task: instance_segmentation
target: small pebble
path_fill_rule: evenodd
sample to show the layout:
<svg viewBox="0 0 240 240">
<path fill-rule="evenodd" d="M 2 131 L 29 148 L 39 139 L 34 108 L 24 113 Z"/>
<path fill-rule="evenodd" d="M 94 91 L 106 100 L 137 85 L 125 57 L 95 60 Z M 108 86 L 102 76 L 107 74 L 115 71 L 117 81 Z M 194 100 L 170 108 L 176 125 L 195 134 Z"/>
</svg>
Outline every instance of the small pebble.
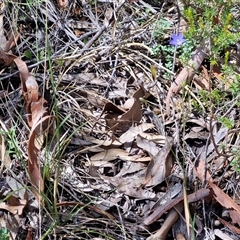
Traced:
<svg viewBox="0 0 240 240">
<path fill-rule="evenodd" d="M 215 220 L 214 223 L 215 226 L 220 226 L 221 224 L 222 223 L 218 220 Z"/>
</svg>

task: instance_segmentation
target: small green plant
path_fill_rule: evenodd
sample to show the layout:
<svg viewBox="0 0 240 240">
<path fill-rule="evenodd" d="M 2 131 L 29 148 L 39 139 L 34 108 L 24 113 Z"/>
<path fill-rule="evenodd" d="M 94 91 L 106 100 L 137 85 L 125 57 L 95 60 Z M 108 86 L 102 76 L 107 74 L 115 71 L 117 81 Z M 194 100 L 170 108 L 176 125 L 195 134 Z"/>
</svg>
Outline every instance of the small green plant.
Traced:
<svg viewBox="0 0 240 240">
<path fill-rule="evenodd" d="M 238 21 L 234 19 L 232 13 L 232 9 L 234 4 L 233 1 L 216 0 L 211 2 L 204 0 L 199 1 L 191 1 L 191 3 L 186 6 L 183 12 L 184 17 L 188 20 L 189 28 L 185 35 L 186 38 L 194 42 L 193 40 L 194 38 L 197 43 L 203 40 L 208 41 L 211 46 L 211 59 L 214 61 L 218 60 L 220 52 L 228 48 L 232 44 L 236 43 L 240 36 L 239 32 L 231 31 L 238 26 Z"/>
<path fill-rule="evenodd" d="M 223 104 L 223 100 L 226 96 L 226 93 L 222 92 L 218 89 L 217 88 L 210 92 L 205 90 L 200 90 L 199 93 L 199 98 L 204 107 L 209 108 L 215 108 L 219 107 Z"/>
<path fill-rule="evenodd" d="M 33 59 L 33 55 L 31 51 L 30 50 L 26 50 L 24 53 L 25 57 L 29 59 Z"/>
<path fill-rule="evenodd" d="M 5 228 L 0 228 L 0 240 L 9 240 L 9 231 Z"/>
<path fill-rule="evenodd" d="M 22 155 L 20 151 L 19 152 L 19 147 L 17 139 L 16 131 L 16 127 L 15 126 L 5 131 L 1 130 L 0 133 L 1 134 L 5 136 L 7 148 L 7 153 L 10 154 L 15 158 L 21 159 L 22 157 Z"/>
<path fill-rule="evenodd" d="M 172 30 L 172 23 L 168 20 L 164 18 L 161 18 L 161 19 L 155 22 L 154 29 L 154 37 L 159 39 L 160 40 L 164 39 L 164 37 L 168 32 L 171 28 Z"/>
<path fill-rule="evenodd" d="M 229 129 L 229 130 L 233 128 L 234 124 L 234 120 L 230 120 L 230 119 L 226 117 L 223 117 L 219 118 L 219 123 L 220 121 L 223 125 L 224 126 Z"/>
<path fill-rule="evenodd" d="M 238 174 L 240 171 L 240 153 L 239 149 L 235 148 L 234 147 L 231 151 L 232 155 L 233 153 L 233 158 L 231 162 L 231 166 L 233 167 L 234 171 L 236 171 Z"/>
<path fill-rule="evenodd" d="M 230 90 L 235 98 L 235 96 L 237 97 L 239 96 L 240 88 L 240 78 L 239 74 L 235 74 L 229 89 L 230 89 Z M 231 76 L 230 73 L 229 76 Z"/>
<path fill-rule="evenodd" d="M 229 65 L 230 54 L 229 50 L 230 46 L 237 43 L 239 39 L 240 35 L 239 28 L 239 20 L 233 16 L 234 9 L 234 5 L 236 5 L 236 1 L 231 1 L 219 0 L 209 1 L 203 0 L 197 1 L 185 0 L 183 2 L 185 6 L 183 12 L 183 16 L 187 21 L 189 26 L 188 31 L 184 34 L 187 41 L 191 45 L 196 47 L 201 43 L 209 46 L 210 50 L 210 62 L 211 66 L 218 65 L 221 59 L 225 62 L 221 67 L 221 71 L 223 74 L 223 84 L 225 84 L 231 76 L 237 77 L 236 78 L 229 89 L 235 94 L 239 92 L 240 88 L 240 80 L 235 72 L 233 67 Z M 228 82 L 227 84 L 232 84 Z"/>
<path fill-rule="evenodd" d="M 172 34 L 171 39 L 168 44 L 164 43 L 166 40 L 166 36 L 169 35 L 169 29 L 170 31 L 173 27 L 173 23 L 168 20 L 164 18 L 162 18 L 155 23 L 154 37 L 155 37 L 156 42 L 155 46 L 152 47 L 152 50 L 155 56 L 161 54 L 163 61 L 164 66 L 171 71 L 173 68 L 175 52 L 182 61 L 186 62 L 190 59 L 191 53 L 194 48 L 192 41 L 186 40 L 183 35 L 184 34 L 180 33 Z M 168 79 L 170 76 L 166 72 L 165 77 Z"/>
</svg>

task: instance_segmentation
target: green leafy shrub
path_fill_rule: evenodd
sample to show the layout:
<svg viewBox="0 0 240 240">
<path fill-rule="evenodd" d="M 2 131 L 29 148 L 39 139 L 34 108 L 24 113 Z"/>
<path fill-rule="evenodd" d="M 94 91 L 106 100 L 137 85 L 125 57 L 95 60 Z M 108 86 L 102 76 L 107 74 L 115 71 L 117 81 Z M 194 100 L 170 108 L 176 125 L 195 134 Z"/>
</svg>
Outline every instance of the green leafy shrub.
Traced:
<svg viewBox="0 0 240 240">
<path fill-rule="evenodd" d="M 0 228 L 0 240 L 9 240 L 9 231 L 5 228 Z"/>
</svg>

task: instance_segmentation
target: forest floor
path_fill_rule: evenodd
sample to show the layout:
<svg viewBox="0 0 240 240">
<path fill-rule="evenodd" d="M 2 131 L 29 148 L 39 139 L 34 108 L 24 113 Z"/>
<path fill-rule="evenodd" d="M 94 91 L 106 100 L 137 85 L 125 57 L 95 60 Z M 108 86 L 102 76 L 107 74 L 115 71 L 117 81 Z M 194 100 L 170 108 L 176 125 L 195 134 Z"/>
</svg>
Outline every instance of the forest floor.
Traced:
<svg viewBox="0 0 240 240">
<path fill-rule="evenodd" d="M 0 1 L 0 175 L 0 239 L 96 239 L 128 240 L 181 239 L 240 239 L 240 184 L 239 180 L 240 162 L 240 47 L 240 4 L 235 1 L 202 1 L 106 0 L 97 1 L 73 0 L 32 0 Z"/>
</svg>

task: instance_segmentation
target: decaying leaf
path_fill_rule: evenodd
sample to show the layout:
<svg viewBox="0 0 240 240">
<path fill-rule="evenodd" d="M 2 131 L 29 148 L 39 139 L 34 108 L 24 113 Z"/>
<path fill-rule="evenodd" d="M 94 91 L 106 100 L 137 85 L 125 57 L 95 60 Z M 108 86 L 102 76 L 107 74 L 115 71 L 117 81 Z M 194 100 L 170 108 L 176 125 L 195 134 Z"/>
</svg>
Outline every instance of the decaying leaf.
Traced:
<svg viewBox="0 0 240 240">
<path fill-rule="evenodd" d="M 210 91 L 211 87 L 211 79 L 209 73 L 208 75 L 208 71 L 204 66 L 200 67 L 202 68 L 202 74 L 200 76 L 196 75 L 194 76 L 193 81 L 199 89 L 202 89 Z"/>
<path fill-rule="evenodd" d="M 103 108 L 104 108 L 104 104 L 105 106 L 108 102 L 109 104 L 109 102 L 110 101 L 105 98 L 96 93 L 96 92 L 88 90 L 82 89 L 78 89 L 78 93 L 84 97 L 89 101 L 89 103 L 96 107 Z"/>
<path fill-rule="evenodd" d="M 147 139 L 140 137 L 142 136 L 138 136 L 136 140 L 137 146 L 146 151 L 152 156 L 156 156 L 159 153 L 160 149 L 155 143 L 149 140 L 145 140 Z"/>
<path fill-rule="evenodd" d="M 222 219 L 218 217 L 218 220 L 224 225 L 228 227 L 231 231 L 235 232 L 235 233 L 240 235 L 240 229 L 234 226 L 228 222 L 223 219 Z"/>
<path fill-rule="evenodd" d="M 7 176 L 6 179 L 6 181 L 9 186 L 14 192 L 14 194 L 18 196 L 21 199 L 26 199 L 24 200 L 28 201 L 28 194 L 26 189 L 20 182 L 15 179 L 11 177 Z"/>
<path fill-rule="evenodd" d="M 154 186 L 161 183 L 163 181 L 170 175 L 172 167 L 173 162 L 171 150 L 172 150 L 173 141 L 172 138 L 167 138 L 165 144 L 165 146 L 154 156 L 153 157 L 148 166 L 145 177 L 145 185 L 148 186 Z"/>
<path fill-rule="evenodd" d="M 141 103 L 140 98 L 145 96 L 145 97 L 149 96 L 149 92 L 148 94 L 141 86 L 133 95 L 133 98 L 132 105 L 128 111 L 126 111 L 122 108 L 121 108 L 110 102 L 109 102 L 105 105 L 103 110 L 101 116 L 105 113 L 106 113 L 105 118 L 106 123 L 109 128 L 114 131 L 122 133 L 125 132 L 132 126 L 139 123 L 142 117 L 141 107 Z"/>
<path fill-rule="evenodd" d="M 212 178 L 209 172 L 206 168 L 206 164 L 204 160 L 202 159 L 201 159 L 197 162 L 197 166 L 195 166 L 195 169 L 198 177 L 202 182 L 206 180 L 211 181 L 212 179 Z"/>
<path fill-rule="evenodd" d="M 0 209 L 3 209 L 8 211 L 12 213 L 13 214 L 15 214 L 22 215 L 23 211 L 24 207 L 25 208 L 27 201 L 24 199 L 20 199 L 14 196 L 9 196 L 8 200 L 7 198 L 7 203 L 3 202 L 0 202 Z"/>
<path fill-rule="evenodd" d="M 14 62 L 17 66 L 19 70 L 23 95 L 24 99 L 26 103 L 26 109 L 27 113 L 28 123 L 31 128 L 28 144 L 28 153 L 29 157 L 28 162 L 29 174 L 32 185 L 34 186 L 36 195 L 41 199 L 39 192 L 43 191 L 43 181 L 39 169 L 39 165 L 37 157 L 37 149 L 35 146 L 34 142 L 36 135 L 44 134 L 44 132 L 48 131 L 50 126 L 50 122 L 49 121 L 52 116 L 49 116 L 47 107 L 46 106 L 46 100 L 39 96 L 38 85 L 34 77 L 30 75 L 28 68 L 25 62 L 16 56 L 6 53 L 1 50 L 0 58 L 6 65 L 10 65 Z"/>
<path fill-rule="evenodd" d="M 133 156 L 129 156 L 129 154 L 124 150 L 117 148 L 112 149 L 106 150 L 97 154 L 92 157 L 91 156 L 91 161 L 109 161 L 117 159 L 117 158 L 123 160 L 127 161 L 130 160 L 134 160 L 142 156 L 136 156 L 138 155 Z"/>
<path fill-rule="evenodd" d="M 224 207 L 229 210 L 230 215 L 234 223 L 240 224 L 240 207 L 222 190 L 216 185 L 210 181 L 208 181 L 208 183 L 212 190 L 213 190 L 215 199 Z"/>
<path fill-rule="evenodd" d="M 116 148 L 112 148 L 112 149 L 101 151 L 101 152 L 96 154 L 90 158 L 91 162 L 91 163 L 93 166 L 97 166 L 106 167 L 111 165 L 111 166 L 113 165 L 107 162 L 114 160 L 119 159 L 120 159 L 124 161 L 141 162 L 148 162 L 152 159 L 149 157 L 143 157 L 141 154 L 137 155 L 128 155 L 130 154 L 126 151 L 122 149 Z"/>
<path fill-rule="evenodd" d="M 165 136 L 149 133 L 140 133 L 139 136 L 140 137 L 146 140 L 148 140 L 157 144 L 159 144 L 159 146 L 164 146 L 166 139 L 166 137 Z"/>
<path fill-rule="evenodd" d="M 149 189 L 143 188 L 142 185 L 143 179 L 144 181 L 143 175 L 140 174 L 140 172 L 137 174 L 133 174 L 132 176 L 128 177 L 123 177 L 125 178 L 119 177 L 111 177 L 102 176 L 100 177 L 107 181 L 117 187 L 118 192 L 122 193 L 129 196 L 139 199 L 154 199 L 156 195 L 155 194 L 154 192 Z"/>
<path fill-rule="evenodd" d="M 230 215 L 234 223 L 240 224 L 240 207 L 235 203 L 233 199 L 232 199 L 222 190 L 215 184 L 214 185 L 213 180 L 207 169 L 205 169 L 205 165 L 203 160 L 200 160 L 196 169 L 199 179 L 203 181 L 205 179 L 209 185 L 213 192 L 213 197 L 224 207 L 229 210 Z"/>
<path fill-rule="evenodd" d="M 28 163 L 29 177 L 30 175 L 31 182 L 34 187 L 34 191 L 40 200 L 42 200 L 40 193 L 43 192 L 44 188 L 43 180 L 39 169 L 39 165 L 37 155 L 38 150 L 37 149 L 34 144 L 34 141 L 36 137 L 37 133 L 36 129 L 40 127 L 38 126 L 41 125 L 41 122 L 45 122 L 47 120 L 51 118 L 51 116 L 44 116 L 39 123 L 35 125 L 32 129 L 30 133 L 28 144 L 28 157 L 29 155 Z"/>
<path fill-rule="evenodd" d="M 150 123 L 143 123 L 139 125 L 134 127 L 133 126 L 126 132 L 119 137 L 118 141 L 122 143 L 129 142 L 133 141 L 136 136 L 148 130 L 149 129 L 154 128 L 154 125 Z"/>
</svg>

